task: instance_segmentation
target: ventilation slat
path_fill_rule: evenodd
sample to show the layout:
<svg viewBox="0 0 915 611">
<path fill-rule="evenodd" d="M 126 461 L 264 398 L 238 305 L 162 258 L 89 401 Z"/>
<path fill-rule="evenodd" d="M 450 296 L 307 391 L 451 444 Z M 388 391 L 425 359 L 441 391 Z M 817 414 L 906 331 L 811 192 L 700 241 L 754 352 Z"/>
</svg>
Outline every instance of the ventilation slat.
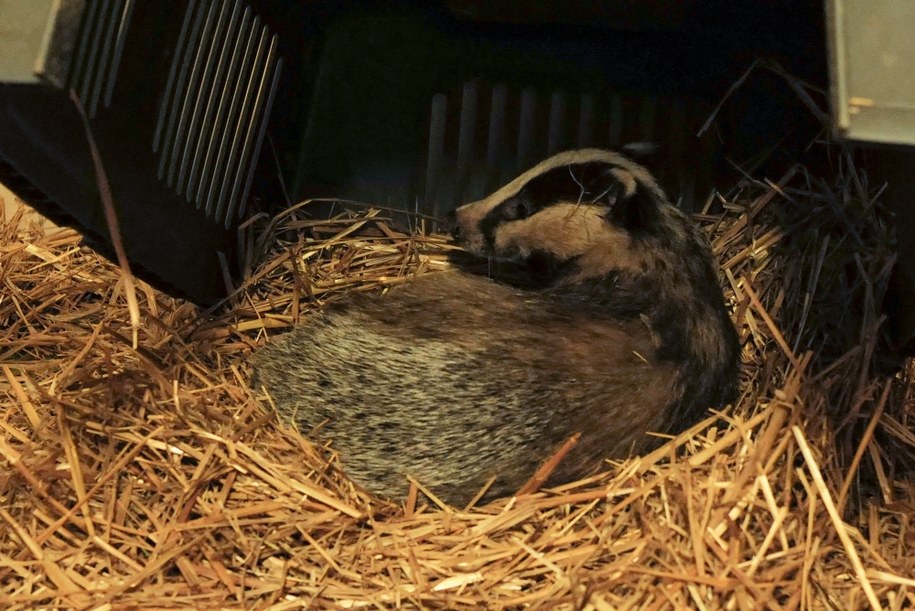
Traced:
<svg viewBox="0 0 915 611">
<path fill-rule="evenodd" d="M 177 95 L 173 99 L 172 95 L 176 88 L 176 84 L 179 80 L 178 70 L 181 65 L 180 83 L 183 83 L 186 73 L 191 45 L 188 42 L 187 36 L 196 7 L 196 0 L 191 1 L 185 12 L 184 18 L 175 49 L 175 58 L 181 57 L 181 61 L 173 61 L 170 68 L 162 103 L 160 105 L 159 113 L 153 141 L 153 151 L 158 153 L 167 116 L 173 119 Z M 162 168 L 160 163 L 159 178 L 162 179 Z M 168 113 L 170 107 L 172 112 Z M 191 38 L 195 38 L 192 33 Z M 182 87 L 179 83 L 178 88 Z"/>
<path fill-rule="evenodd" d="M 160 107 L 153 147 L 159 154 L 159 176 L 177 193 L 208 216 L 228 227 L 244 213 L 255 167 L 266 135 L 266 127 L 280 77 L 282 59 L 278 57 L 279 40 L 241 0 L 213 0 L 212 2 L 191 4 L 185 16 Z"/>
<path fill-rule="evenodd" d="M 203 178 L 200 183 L 200 188 L 197 192 L 197 201 L 205 204 L 206 213 L 210 214 L 214 211 L 215 199 L 220 184 L 217 179 L 223 174 L 226 160 L 226 151 L 230 133 L 231 119 L 237 110 L 238 98 L 235 84 L 241 82 L 251 38 L 256 30 L 257 23 L 251 24 L 251 10 L 246 8 L 244 12 L 234 44 L 229 69 L 216 112 L 216 124 L 220 128 L 213 133 L 203 170 Z"/>
<path fill-rule="evenodd" d="M 123 0 L 115 0 L 111 2 L 106 2 L 105 11 L 101 23 L 103 31 L 100 37 L 101 44 L 92 80 L 92 84 L 86 106 L 90 117 L 95 117 L 105 84 L 104 80 L 107 73 L 115 42 L 115 36 Z"/>
<path fill-rule="evenodd" d="M 101 105 L 108 107 L 116 78 L 127 30 L 132 14 L 133 0 L 88 0 L 75 47 L 75 51 L 67 78 L 67 87 L 74 90 L 79 98 L 89 118 L 95 118 Z"/>
<path fill-rule="evenodd" d="M 277 41 L 276 36 L 271 36 L 268 47 L 266 37 L 267 33 L 264 29 L 263 52 L 259 49 L 258 56 L 255 60 L 255 68 L 252 72 L 252 77 L 259 76 L 259 80 L 255 84 L 252 78 L 253 89 L 248 88 L 251 94 L 251 103 L 244 105 L 247 109 L 243 142 L 240 157 L 234 171 L 235 177 L 227 210 L 224 218 L 227 220 L 233 218 L 237 210 L 241 211 L 240 199 L 242 186 L 246 177 L 248 164 L 255 163 L 253 153 L 257 138 L 257 130 L 260 116 L 269 95 L 270 73 L 275 60 Z"/>
<path fill-rule="evenodd" d="M 231 153 L 233 149 L 232 144 L 235 140 L 241 111 L 243 90 L 239 87 L 245 83 L 252 68 L 252 58 L 255 52 L 257 36 L 261 30 L 259 18 L 255 17 L 246 36 L 240 38 L 243 42 L 240 64 L 225 122 L 222 125 L 222 135 L 218 149 L 218 153 L 213 174 L 213 179 L 208 190 L 206 207 L 207 215 L 212 214 L 217 218 L 222 218 L 225 207 L 225 197 L 227 193 Z"/>
<path fill-rule="evenodd" d="M 536 96 L 535 91 L 531 88 L 526 88 L 522 91 L 521 100 L 517 149 L 516 166 L 518 170 L 525 169 L 530 163 L 533 153 L 533 145 L 535 125 L 536 105 Z"/>
<path fill-rule="evenodd" d="M 221 7 L 213 35 L 209 41 L 202 41 L 208 48 L 205 67 L 198 87 L 191 121 L 182 159 L 182 170 L 179 174 L 176 191 L 185 195 L 188 201 L 193 202 L 194 185 L 198 182 L 194 172 L 199 168 L 200 160 L 204 150 L 203 142 L 206 137 L 207 119 L 212 113 L 215 91 L 219 84 L 218 76 L 222 46 L 228 41 L 229 32 L 234 24 L 233 17 L 238 17 L 234 8 L 232 18 L 227 15 L 232 3 L 222 0 Z M 201 202 L 196 202 L 197 208 Z"/>
<path fill-rule="evenodd" d="M 195 50 L 190 74 L 181 105 L 180 113 L 174 134 L 175 150 L 170 159 L 166 181 L 169 186 L 176 187 L 176 179 L 179 168 L 179 162 L 183 160 L 183 155 L 178 153 L 180 144 L 187 142 L 188 125 L 194 110 L 194 103 L 200 80 L 200 76 L 204 69 L 207 43 L 210 39 L 219 6 L 217 2 L 212 2 L 209 7 L 199 41 L 195 41 Z"/>
<path fill-rule="evenodd" d="M 200 172 L 207 152 L 215 136 L 216 131 L 221 127 L 215 119 L 225 86 L 225 74 L 230 62 L 229 58 L 231 46 L 237 35 L 237 29 L 240 20 L 241 4 L 236 0 L 232 4 L 232 13 L 227 19 L 225 31 L 219 34 L 214 45 L 215 56 L 210 61 L 216 64 L 215 72 L 203 106 L 204 111 L 200 126 L 199 134 L 194 145 L 194 155 L 189 174 L 186 192 L 188 201 L 194 201 L 197 208 L 201 207 L 201 201 L 196 198 L 197 186 L 201 179 Z"/>
<path fill-rule="evenodd" d="M 168 124 L 164 134 L 163 148 L 160 159 L 158 174 L 160 181 L 165 179 L 166 168 L 170 165 L 176 145 L 176 133 L 178 129 L 178 123 L 182 113 L 182 106 L 187 94 L 189 77 L 200 38 L 200 34 L 208 10 L 203 2 L 195 7 L 192 32 L 181 55 L 181 67 L 180 76 L 173 96 L 170 101 L 170 109 L 168 115 Z M 170 179 L 166 184 L 171 184 Z"/>
<path fill-rule="evenodd" d="M 217 106 L 214 122 L 214 127 L 211 132 L 201 173 L 200 185 L 194 197 L 199 205 L 204 205 L 206 213 L 210 214 L 213 209 L 212 187 L 216 180 L 214 167 L 219 167 L 227 132 L 227 117 L 234 98 L 235 86 L 238 81 L 237 75 L 242 64 L 242 56 L 245 50 L 250 31 L 251 11 L 246 7 L 241 18 L 238 30 L 230 42 L 231 46 L 226 47 L 229 63 Z"/>
<path fill-rule="evenodd" d="M 493 87 L 491 99 L 490 116 L 487 144 L 486 162 L 489 167 L 497 167 L 501 164 L 505 149 L 506 137 L 508 90 L 504 84 L 498 84 Z"/>
<path fill-rule="evenodd" d="M 238 216 L 243 217 L 247 208 L 247 202 L 256 167 L 265 136 L 269 115 L 269 110 L 272 106 L 282 72 L 283 61 L 280 57 L 275 63 L 268 96 L 265 105 L 262 105 L 258 112 L 258 120 L 260 124 L 257 130 L 257 138 L 248 163 L 248 175 L 241 195 Z M 227 215 L 225 222 L 226 229 L 230 226 L 231 217 Z M 273 41 L 276 43 L 276 36 Z"/>
<path fill-rule="evenodd" d="M 566 105 L 564 92 L 556 91 L 551 94 L 547 144 L 547 154 L 552 155 L 558 152 L 565 147 L 566 135 Z"/>
<path fill-rule="evenodd" d="M 645 98 L 640 106 L 639 127 L 640 131 L 638 136 L 641 141 L 646 142 L 653 142 L 655 138 L 655 132 L 657 112 L 657 99 L 652 96 Z"/>
<path fill-rule="evenodd" d="M 245 124 L 254 95 L 253 91 L 257 76 L 257 67 L 262 61 L 266 48 L 267 31 L 259 27 L 259 21 L 252 31 L 252 39 L 256 36 L 256 43 L 253 39 L 247 50 L 244 64 L 245 68 L 242 82 L 246 83 L 243 90 L 237 92 L 236 102 L 238 102 L 235 113 L 230 114 L 230 122 L 228 126 L 233 133 L 229 143 L 225 170 L 221 173 L 223 180 L 219 193 L 218 204 L 215 214 L 215 219 L 226 218 L 229 214 L 228 208 L 229 200 L 234 182 L 235 170 L 238 166 L 242 145 L 242 141 L 246 128 Z"/>
<path fill-rule="evenodd" d="M 101 0 L 91 0 L 85 18 L 80 36 L 77 58 L 78 64 L 74 72 L 74 80 L 70 87 L 76 90 L 81 101 L 85 101 L 87 96 L 88 84 L 92 77 L 94 58 L 97 51 L 97 40 L 100 35 L 103 5 Z"/>
<path fill-rule="evenodd" d="M 432 99 L 431 107 L 430 126 L 425 185 L 425 199 L 427 206 L 432 205 L 433 214 L 437 214 L 440 207 L 440 199 L 439 194 L 441 190 L 439 185 L 441 170 L 444 158 L 445 137 L 447 116 L 447 97 L 443 94 L 435 94 Z"/>
<path fill-rule="evenodd" d="M 613 94 L 610 96 L 608 145 L 615 148 L 623 144 L 622 140 L 623 122 L 624 119 L 623 110 L 622 96 L 618 94 Z"/>
<path fill-rule="evenodd" d="M 456 171 L 455 194 L 462 193 L 466 188 L 469 181 L 469 175 L 471 159 L 473 154 L 477 112 L 478 86 L 474 81 L 464 84 L 462 95 Z M 458 203 L 454 201 L 452 205 Z"/>
<path fill-rule="evenodd" d="M 134 0 L 126 0 L 123 6 L 117 28 L 116 43 L 113 57 L 108 71 L 104 102 L 105 107 L 110 107 L 114 88 L 116 81 L 125 42 L 135 4 Z"/>
<path fill-rule="evenodd" d="M 590 94 L 583 94 L 581 98 L 577 139 L 577 148 L 585 148 L 593 146 L 594 138 L 595 112 L 595 104 L 594 97 Z"/>
</svg>

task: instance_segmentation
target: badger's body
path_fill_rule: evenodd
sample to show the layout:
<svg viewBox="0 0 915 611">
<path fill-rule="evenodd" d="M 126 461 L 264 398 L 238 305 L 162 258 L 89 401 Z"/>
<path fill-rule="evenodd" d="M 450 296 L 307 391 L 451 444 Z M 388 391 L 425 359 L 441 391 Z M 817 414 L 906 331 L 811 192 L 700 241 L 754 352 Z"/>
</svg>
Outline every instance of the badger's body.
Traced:
<svg viewBox="0 0 915 611">
<path fill-rule="evenodd" d="M 428 274 L 379 299 L 361 298 L 316 316 L 298 329 L 263 348 L 256 360 L 257 381 L 268 389 L 280 412 L 305 432 L 322 423 L 320 435 L 331 437 L 349 477 L 372 492 L 395 497 L 405 494 L 410 474 L 447 501 L 463 504 L 494 476 L 488 497 L 513 493 L 568 437 L 581 432 L 581 440 L 559 466 L 551 482 L 565 481 L 595 470 L 606 457 L 622 457 L 647 446 L 650 431 L 675 431 L 733 398 L 739 362 L 736 334 L 726 312 L 711 253 L 701 232 L 669 202 L 646 169 L 615 153 L 591 149 L 563 153 L 548 159 L 484 200 L 463 206 L 455 212 L 458 238 L 473 255 L 506 261 L 524 268 L 531 283 L 524 288 L 462 271 Z"/>
</svg>

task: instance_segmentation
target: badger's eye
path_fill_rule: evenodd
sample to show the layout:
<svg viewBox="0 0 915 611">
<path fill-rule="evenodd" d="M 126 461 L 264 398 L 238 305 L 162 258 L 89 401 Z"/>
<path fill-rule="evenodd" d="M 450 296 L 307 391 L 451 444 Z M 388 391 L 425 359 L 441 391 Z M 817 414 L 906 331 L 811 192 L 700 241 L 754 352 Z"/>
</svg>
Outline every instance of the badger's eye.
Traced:
<svg viewBox="0 0 915 611">
<path fill-rule="evenodd" d="M 533 207 L 527 197 L 519 194 L 503 203 L 501 211 L 503 219 L 509 221 L 520 220 L 526 218 L 531 215 L 533 211 Z"/>
</svg>

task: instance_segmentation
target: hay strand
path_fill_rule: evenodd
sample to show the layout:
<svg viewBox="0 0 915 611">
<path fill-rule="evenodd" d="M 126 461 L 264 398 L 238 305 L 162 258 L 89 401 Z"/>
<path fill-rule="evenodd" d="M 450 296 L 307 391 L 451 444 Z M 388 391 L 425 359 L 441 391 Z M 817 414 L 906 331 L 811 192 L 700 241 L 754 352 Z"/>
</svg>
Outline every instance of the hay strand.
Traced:
<svg viewBox="0 0 915 611">
<path fill-rule="evenodd" d="M 84 127 L 90 151 L 109 236 L 115 251 L 118 263 L 121 269 L 125 296 L 127 300 L 133 338 L 132 347 L 137 348 L 140 313 L 136 293 L 135 283 L 120 231 L 120 226 L 115 209 L 114 201 L 106 170 L 99 151 L 84 107 L 79 97 L 74 90 L 70 88 L 69 95 L 79 114 Z"/>
</svg>

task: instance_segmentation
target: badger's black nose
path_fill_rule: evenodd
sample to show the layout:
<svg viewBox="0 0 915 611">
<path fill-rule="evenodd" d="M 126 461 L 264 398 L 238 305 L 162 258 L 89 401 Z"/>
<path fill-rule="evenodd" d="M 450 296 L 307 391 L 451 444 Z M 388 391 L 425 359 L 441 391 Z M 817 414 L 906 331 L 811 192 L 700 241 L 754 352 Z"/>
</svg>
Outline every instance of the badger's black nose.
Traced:
<svg viewBox="0 0 915 611">
<path fill-rule="evenodd" d="M 460 231 L 460 227 L 456 219 L 456 212 L 454 208 L 445 216 L 445 227 L 450 233 L 455 240 L 459 240 L 461 232 Z"/>
</svg>

